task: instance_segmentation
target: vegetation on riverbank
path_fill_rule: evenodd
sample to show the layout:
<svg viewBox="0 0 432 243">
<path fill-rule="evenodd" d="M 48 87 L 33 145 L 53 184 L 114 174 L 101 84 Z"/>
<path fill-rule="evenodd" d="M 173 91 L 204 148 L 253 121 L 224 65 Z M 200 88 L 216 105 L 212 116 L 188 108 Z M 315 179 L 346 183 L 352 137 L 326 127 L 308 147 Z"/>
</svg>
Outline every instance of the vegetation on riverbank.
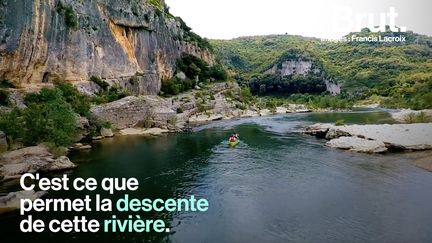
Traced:
<svg viewBox="0 0 432 243">
<path fill-rule="evenodd" d="M 19 142 L 27 146 L 34 145 L 40 143 L 49 143 L 58 146 L 62 146 L 67 145 L 73 142 L 76 131 L 76 118 L 75 113 L 88 114 L 90 105 L 84 102 L 86 99 L 67 85 L 62 84 L 54 88 L 44 88 L 38 93 L 33 93 L 26 96 L 25 101 L 27 108 L 23 109 L 13 108 L 11 112 L 0 113 L 0 129 L 6 133 L 11 142 Z"/>
<path fill-rule="evenodd" d="M 27 94 L 24 98 L 24 102 L 25 108 L 11 107 L 11 112 L 0 112 L 0 130 L 6 133 L 10 144 L 18 143 L 28 146 L 45 143 L 52 147 L 65 146 L 69 145 L 75 142 L 78 130 L 77 120 L 78 116 L 84 117 L 88 119 L 90 123 L 90 133 L 94 135 L 103 127 L 108 129 L 110 124 L 94 120 L 90 114 L 90 110 L 91 104 L 109 103 L 127 95 L 117 88 L 105 86 L 103 80 L 99 83 L 103 87 L 99 93 L 92 97 L 81 94 L 72 84 L 63 82 L 56 83 L 54 87 L 48 88 L 42 88 L 39 92 Z M 95 77 L 92 81 L 97 80 Z"/>
</svg>

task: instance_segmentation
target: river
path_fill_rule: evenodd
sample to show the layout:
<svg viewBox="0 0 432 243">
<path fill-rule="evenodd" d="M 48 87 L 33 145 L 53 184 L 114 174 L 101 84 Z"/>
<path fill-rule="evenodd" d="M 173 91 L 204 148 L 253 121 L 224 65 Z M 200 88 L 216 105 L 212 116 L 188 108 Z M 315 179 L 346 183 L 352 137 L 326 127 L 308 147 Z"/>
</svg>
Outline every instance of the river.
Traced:
<svg viewBox="0 0 432 243">
<path fill-rule="evenodd" d="M 106 177 L 136 177 L 140 183 L 140 190 L 129 194 L 142 198 L 181 198 L 191 195 L 208 199 L 210 206 L 207 213 L 190 212 L 151 214 L 146 217 L 165 219 L 172 232 L 165 234 L 76 234 L 60 235 L 56 234 L 22 235 L 12 234 L 17 241 L 46 242 L 50 239 L 59 242 L 170 242 L 432 242 L 432 173 L 415 167 L 408 153 L 398 153 L 379 155 L 360 154 L 324 147 L 325 141 L 301 134 L 300 127 L 317 122 L 332 122 L 343 118 L 347 124 L 381 123 L 392 122 L 390 115 L 384 111 L 360 111 L 347 113 L 323 113 L 293 114 L 217 122 L 196 128 L 191 133 L 173 134 L 155 138 L 135 137 L 116 138 L 97 143 L 91 151 L 75 153 L 70 158 L 80 166 L 69 175 L 73 177 L 93 177 L 99 179 Z M 19 218 L 15 214 L 0 217 L 0 227 L 8 232 L 17 231 Z M 233 131 L 238 132 L 242 141 L 236 149 L 229 148 L 222 143 Z M 51 192 L 49 197 L 83 197 L 84 193 L 74 192 Z M 54 218 L 60 216 L 48 213 L 40 217 Z M 105 215 L 89 213 L 90 216 L 102 219 Z"/>
</svg>

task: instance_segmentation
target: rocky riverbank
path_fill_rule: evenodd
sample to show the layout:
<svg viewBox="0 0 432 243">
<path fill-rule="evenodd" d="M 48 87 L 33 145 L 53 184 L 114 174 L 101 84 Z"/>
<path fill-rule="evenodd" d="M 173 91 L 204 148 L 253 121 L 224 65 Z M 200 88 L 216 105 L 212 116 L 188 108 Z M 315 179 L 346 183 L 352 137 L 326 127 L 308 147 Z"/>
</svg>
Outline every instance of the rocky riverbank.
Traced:
<svg viewBox="0 0 432 243">
<path fill-rule="evenodd" d="M 432 111 L 431 109 L 427 110 L 417 110 L 419 111 L 414 110 L 406 109 L 399 110 L 401 111 L 391 113 L 393 119 L 399 122 L 403 123 L 407 123 L 414 122 L 419 119 L 423 120 L 423 122 L 428 122 L 432 121 Z"/>
<path fill-rule="evenodd" d="M 84 150 L 92 148 L 91 141 L 99 140 L 116 136 L 139 135 L 144 136 L 158 136 L 165 133 L 180 132 L 190 127 L 217 120 L 290 113 L 291 112 L 310 112 L 305 106 L 292 104 L 271 110 L 252 103 L 247 106 L 243 104 L 240 87 L 234 82 L 226 82 L 197 86 L 194 90 L 172 97 L 164 97 L 152 95 L 129 96 L 113 102 L 92 107 L 90 117 L 100 124 L 110 124 L 111 128 L 101 127 L 97 134 L 90 133 L 91 125 L 88 119 L 77 115 L 77 123 L 78 133 L 76 137 L 76 143 L 71 146 L 71 150 Z M 65 155 L 57 158 L 43 146 L 22 148 L 4 153 L 0 158 L 0 181 L 17 179 L 26 172 L 47 172 L 74 168 L 75 166 Z M 7 149 L 6 136 L 0 137 Z"/>
<path fill-rule="evenodd" d="M 330 124 L 317 124 L 310 126 L 305 129 L 305 133 L 311 135 L 329 140 L 327 146 L 335 148 L 344 149 L 357 152 L 372 153 L 380 153 L 397 150 L 398 151 L 413 151 L 432 150 L 432 123 L 421 123 L 419 124 L 395 124 L 391 125 L 387 124 L 379 125 L 355 125 L 337 126 Z"/>
<path fill-rule="evenodd" d="M 24 173 L 48 172 L 59 171 L 63 170 L 72 169 L 77 166 L 69 160 L 66 156 L 62 156 L 56 157 L 51 153 L 50 153 L 46 147 L 42 146 L 34 146 L 20 149 L 4 153 L 0 158 L 0 181 L 4 181 L 17 179 L 21 177 Z"/>
<path fill-rule="evenodd" d="M 252 103 L 246 106 L 241 95 L 241 90 L 237 83 L 233 82 L 227 82 L 199 86 L 194 90 L 172 97 L 165 98 L 158 96 L 130 96 L 114 102 L 92 107 L 91 114 L 98 120 L 102 122 L 109 122 L 118 135 L 158 135 L 164 133 L 181 131 L 190 127 L 217 120 L 225 120 L 245 117 L 264 116 L 275 114 L 284 114 L 294 112 L 311 112 L 308 108 L 303 105 L 290 104 L 285 107 L 277 107 L 271 110 Z"/>
</svg>

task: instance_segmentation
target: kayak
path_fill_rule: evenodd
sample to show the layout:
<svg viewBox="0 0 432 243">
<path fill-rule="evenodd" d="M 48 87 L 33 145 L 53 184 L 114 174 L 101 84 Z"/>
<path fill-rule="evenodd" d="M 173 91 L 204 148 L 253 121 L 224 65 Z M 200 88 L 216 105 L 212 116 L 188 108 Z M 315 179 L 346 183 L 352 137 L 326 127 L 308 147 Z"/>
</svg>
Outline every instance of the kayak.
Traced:
<svg viewBox="0 0 432 243">
<path fill-rule="evenodd" d="M 231 147 L 236 147 L 240 142 L 240 141 L 238 138 L 236 141 L 232 142 L 228 142 L 228 146 Z"/>
</svg>

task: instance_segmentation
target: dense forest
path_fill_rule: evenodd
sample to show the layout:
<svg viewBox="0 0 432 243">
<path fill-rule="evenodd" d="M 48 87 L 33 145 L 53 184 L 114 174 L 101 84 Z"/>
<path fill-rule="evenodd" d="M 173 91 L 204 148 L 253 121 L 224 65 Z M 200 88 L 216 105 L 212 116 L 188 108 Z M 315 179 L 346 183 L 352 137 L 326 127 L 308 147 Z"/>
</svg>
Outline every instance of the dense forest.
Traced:
<svg viewBox="0 0 432 243">
<path fill-rule="evenodd" d="M 325 80 L 334 82 L 341 86 L 341 93 L 336 97 L 352 102 L 363 100 L 372 100 L 386 107 L 422 109 L 427 108 L 432 108 L 432 38 L 411 32 L 401 33 L 386 32 L 382 33 L 372 33 L 367 29 L 363 29 L 360 33 L 351 33 L 346 36 L 347 41 L 334 42 L 322 41 L 316 38 L 286 35 L 277 35 L 245 37 L 229 40 L 212 40 L 211 42 L 219 59 L 242 84 L 250 87 L 252 92 L 265 95 L 274 94 L 277 86 L 277 96 L 293 97 L 303 99 L 318 95 L 323 96 L 328 95 L 324 87 Z M 306 75 L 290 75 L 285 77 L 267 73 L 273 67 L 280 67 L 282 62 L 290 60 L 299 61 L 311 61 L 318 72 L 311 72 Z M 383 37 L 402 36 L 406 38 L 406 42 L 360 42 L 350 41 L 353 35 L 358 37 L 367 36 L 379 36 Z"/>
</svg>

